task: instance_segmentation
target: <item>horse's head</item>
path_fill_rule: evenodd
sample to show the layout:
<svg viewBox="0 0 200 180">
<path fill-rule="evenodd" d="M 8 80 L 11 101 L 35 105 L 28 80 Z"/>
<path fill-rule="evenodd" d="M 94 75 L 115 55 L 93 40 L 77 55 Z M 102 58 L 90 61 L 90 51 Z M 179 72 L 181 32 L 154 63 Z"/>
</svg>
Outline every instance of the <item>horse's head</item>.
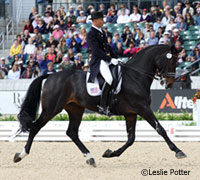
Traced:
<svg viewBox="0 0 200 180">
<path fill-rule="evenodd" d="M 167 89 L 172 87 L 174 82 L 175 76 L 176 66 L 178 55 L 178 53 L 174 45 L 170 47 L 170 49 L 158 56 L 157 66 L 158 68 L 158 74 L 160 77 L 165 79 L 165 88 Z"/>
</svg>

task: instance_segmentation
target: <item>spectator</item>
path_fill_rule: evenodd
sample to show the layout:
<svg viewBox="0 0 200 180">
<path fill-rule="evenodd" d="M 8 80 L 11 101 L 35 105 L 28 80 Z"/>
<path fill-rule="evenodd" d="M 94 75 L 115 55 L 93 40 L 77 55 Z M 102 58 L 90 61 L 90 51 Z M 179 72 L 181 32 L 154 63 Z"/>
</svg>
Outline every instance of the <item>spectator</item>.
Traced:
<svg viewBox="0 0 200 180">
<path fill-rule="evenodd" d="M 37 9 L 34 7 L 32 7 L 31 12 L 29 15 L 29 20 L 32 25 L 33 20 L 34 22 L 35 17 L 38 13 L 37 14 Z"/>
<path fill-rule="evenodd" d="M 93 11 L 94 13 L 95 9 L 91 9 L 90 12 L 91 13 L 87 16 L 86 21 L 87 24 L 92 24 L 91 15 Z"/>
<path fill-rule="evenodd" d="M 48 60 L 47 56 L 46 55 L 44 60 L 40 60 L 39 66 L 41 70 L 42 74 L 47 68 L 47 64 L 52 61 Z M 47 52 L 48 52 L 50 48 L 47 48 Z"/>
<path fill-rule="evenodd" d="M 47 24 L 51 21 L 54 19 L 52 18 L 54 17 L 50 16 L 50 12 L 48 11 L 45 12 L 44 22 Z"/>
<path fill-rule="evenodd" d="M 174 12 L 173 10 L 172 14 L 176 19 L 180 13 L 181 14 L 180 8 L 177 4 L 175 7 L 174 5 Z"/>
<path fill-rule="evenodd" d="M 168 25 L 171 18 L 174 18 L 169 11 L 166 11 L 164 16 L 163 17 L 161 21 L 162 26 L 165 27 Z"/>
<path fill-rule="evenodd" d="M 37 28 L 39 33 L 44 34 L 46 34 L 46 25 L 43 20 L 44 19 L 39 18 L 38 20 L 38 24 L 36 28 Z"/>
<path fill-rule="evenodd" d="M 120 39 L 120 34 L 117 32 L 116 32 L 113 37 L 113 43 L 117 44 L 117 42 L 119 42 L 123 43 L 123 41 L 121 37 Z"/>
<path fill-rule="evenodd" d="M 174 18 L 171 18 L 168 25 L 166 26 L 165 31 L 172 32 L 172 30 L 176 27 L 176 23 L 174 22 Z"/>
<path fill-rule="evenodd" d="M 25 69 L 23 65 L 23 61 L 20 59 L 18 62 L 18 68 L 20 72 L 20 78 Z"/>
<path fill-rule="evenodd" d="M 136 33 L 137 31 L 135 38 L 135 45 L 136 47 L 139 46 L 140 42 L 144 40 L 144 35 L 140 29 L 141 28 L 137 28 L 137 29 Z"/>
<path fill-rule="evenodd" d="M 158 18 L 160 18 L 162 14 L 160 13 L 162 12 L 159 12 L 157 7 L 156 6 L 152 6 L 151 8 L 151 12 L 150 21 L 155 23 L 156 22 Z"/>
<path fill-rule="evenodd" d="M 154 45 L 158 44 L 158 38 L 156 36 L 155 31 L 151 31 L 150 34 L 150 38 L 148 38 L 147 43 L 147 45 Z"/>
<path fill-rule="evenodd" d="M 106 26 L 104 26 L 104 31 L 107 37 L 111 37 L 112 40 L 112 33 L 108 31 L 108 27 Z"/>
<path fill-rule="evenodd" d="M 187 61 L 194 62 L 200 58 L 200 49 L 196 46 L 192 51 L 187 58 Z M 192 71 L 193 71 L 199 68 L 199 63 L 196 63 L 192 65 Z M 195 74 L 198 75 L 198 74 L 199 73 Z"/>
<path fill-rule="evenodd" d="M 183 10 L 182 14 L 185 19 L 186 17 L 186 13 L 190 13 L 193 17 L 194 13 L 194 10 L 190 5 L 189 1 L 186 1 L 185 4 L 186 6 Z"/>
<path fill-rule="evenodd" d="M 83 54 L 79 53 L 75 56 L 74 61 L 74 63 L 73 68 L 76 69 L 82 70 L 82 68 L 84 64 L 83 60 L 82 59 L 82 55 Z"/>
<path fill-rule="evenodd" d="M 54 28 L 54 30 L 52 34 L 54 38 L 54 39 L 59 40 L 64 34 L 62 30 L 60 30 L 59 25 L 55 25 Z"/>
<path fill-rule="evenodd" d="M 57 56 L 56 56 L 54 64 L 60 64 L 62 62 L 63 56 L 62 52 L 60 51 L 58 51 Z"/>
<path fill-rule="evenodd" d="M 77 17 L 76 22 L 78 24 L 86 23 L 86 16 L 84 15 L 84 11 L 80 11 L 80 16 Z"/>
<path fill-rule="evenodd" d="M 128 48 L 124 50 L 123 54 L 125 55 L 123 56 L 130 57 L 136 53 L 136 47 L 134 47 L 134 43 L 130 43 Z"/>
<path fill-rule="evenodd" d="M 63 32 L 65 34 L 68 27 L 67 24 L 64 24 L 64 20 L 62 19 L 61 18 L 59 25 L 60 28 Z"/>
<path fill-rule="evenodd" d="M 155 32 L 158 32 L 158 28 L 161 27 L 162 27 L 161 20 L 160 18 L 157 18 L 156 22 L 153 24 L 153 28 Z"/>
<path fill-rule="evenodd" d="M 117 17 L 116 12 L 117 11 L 113 10 L 111 11 L 111 15 L 107 17 L 107 23 L 117 23 L 117 21 L 118 15 Z"/>
<path fill-rule="evenodd" d="M 147 9 L 143 9 L 142 12 L 141 19 L 140 17 L 140 22 L 143 23 L 150 22 L 150 16 L 147 12 Z"/>
<path fill-rule="evenodd" d="M 31 66 L 28 64 L 26 68 L 22 74 L 20 78 L 23 79 L 28 79 L 32 78 L 32 73 Z"/>
<path fill-rule="evenodd" d="M 121 36 L 123 40 L 124 43 L 129 37 L 131 37 L 133 35 L 130 30 L 129 26 L 127 25 L 126 24 L 123 30 L 123 32 Z"/>
<path fill-rule="evenodd" d="M 47 50 L 47 55 L 46 53 L 47 59 L 48 60 L 54 63 L 56 59 L 56 55 L 57 53 L 55 51 L 54 45 L 52 45 L 50 49 L 49 47 Z"/>
<path fill-rule="evenodd" d="M 46 9 L 46 12 L 49 12 L 51 17 L 55 16 L 54 15 L 54 11 L 52 10 L 52 6 L 50 5 L 48 5 Z"/>
<path fill-rule="evenodd" d="M 29 55 L 33 55 L 35 51 L 36 47 L 33 43 L 32 37 L 31 39 L 30 37 L 28 41 L 29 43 L 25 46 L 24 51 L 24 55 L 28 55 L 29 57 Z"/>
<path fill-rule="evenodd" d="M 23 49 L 25 45 L 25 43 L 21 35 L 22 34 L 18 34 L 17 33 L 16 38 L 21 46 L 22 46 Z"/>
<path fill-rule="evenodd" d="M 56 12 L 56 15 L 54 16 L 57 16 L 58 22 L 59 23 L 61 19 L 65 19 L 64 18 L 61 13 L 60 9 L 59 8 Z"/>
<path fill-rule="evenodd" d="M 147 40 L 150 36 L 150 31 L 153 30 L 149 27 L 151 27 L 149 23 L 147 21 L 145 24 L 145 27 L 142 32 L 143 32 L 144 36 L 144 38 L 147 42 Z"/>
<path fill-rule="evenodd" d="M 70 63 L 73 62 L 74 62 L 74 53 L 72 48 L 69 48 L 68 51 L 67 55 L 67 59 Z"/>
<path fill-rule="evenodd" d="M 63 36 L 60 40 L 60 41 L 58 45 L 58 51 L 62 52 L 60 53 L 62 54 L 66 54 L 68 49 L 66 43 L 66 41 L 64 37 Z"/>
<path fill-rule="evenodd" d="M 12 67 L 12 69 L 8 71 L 8 79 L 12 80 L 16 80 L 20 78 L 20 71 L 18 69 L 18 64 L 15 63 Z"/>
<path fill-rule="evenodd" d="M 164 31 L 163 36 L 161 39 L 160 37 L 159 44 L 168 44 L 169 45 L 171 43 L 170 38 L 170 33 L 169 32 L 165 32 Z"/>
<path fill-rule="evenodd" d="M 141 17 L 141 16 L 138 12 L 138 8 L 135 6 L 133 6 L 133 12 L 130 16 L 130 17 L 129 21 L 132 22 L 136 22 L 136 23 L 140 21 Z"/>
<path fill-rule="evenodd" d="M 95 9 L 94 4 L 91 3 L 91 5 L 90 3 L 86 12 L 86 13 L 88 16 L 91 15 L 91 10 L 94 9 Z"/>
<path fill-rule="evenodd" d="M 141 40 L 139 44 L 137 50 L 136 48 L 136 53 L 140 51 L 146 47 L 146 45 L 145 40 Z"/>
<path fill-rule="evenodd" d="M 16 55 L 20 55 L 21 51 L 22 51 L 22 47 L 19 43 L 17 39 L 15 39 L 13 44 L 10 49 L 10 51 L 9 60 L 10 60 Z"/>
<path fill-rule="evenodd" d="M 80 12 L 83 11 L 84 11 L 83 6 L 82 5 L 78 5 L 75 16 L 78 16 L 76 17 L 80 16 Z"/>
<path fill-rule="evenodd" d="M 107 9 L 106 11 L 105 6 L 102 2 L 99 6 L 99 11 L 101 11 L 105 17 L 107 14 Z"/>
<path fill-rule="evenodd" d="M 32 24 L 33 28 L 36 28 L 38 25 L 38 20 L 40 17 L 38 14 L 34 16 L 34 21 L 33 19 Z"/>
<path fill-rule="evenodd" d="M 35 41 L 37 42 L 37 46 L 40 45 L 42 45 L 43 41 L 41 33 L 40 34 L 37 28 L 34 29 Z"/>
<path fill-rule="evenodd" d="M 130 10 L 126 8 L 125 4 L 121 4 L 120 7 L 120 8 L 117 13 L 117 16 L 120 16 L 122 13 L 123 10 L 127 16 L 130 14 Z"/>
<path fill-rule="evenodd" d="M 71 27 L 73 23 L 70 16 L 69 16 L 65 19 L 65 23 L 68 29 L 69 28 Z"/>
<path fill-rule="evenodd" d="M 124 55 L 123 54 L 124 50 L 121 42 L 117 42 L 116 49 L 114 50 L 115 54 L 119 57 L 123 57 Z"/>
<path fill-rule="evenodd" d="M 80 33 L 79 32 L 79 37 L 82 41 L 84 37 L 87 33 L 86 30 L 87 29 L 83 26 L 81 26 Z"/>
<path fill-rule="evenodd" d="M 163 34 L 163 29 L 164 28 L 160 27 L 159 26 L 158 31 L 156 34 L 156 38 L 157 36 L 159 40 L 162 38 Z"/>
<path fill-rule="evenodd" d="M 54 63 L 50 62 L 47 64 L 47 68 L 48 69 L 44 70 L 43 75 L 47 74 L 51 74 L 56 72 L 57 71 L 53 68 L 53 64 Z"/>
<path fill-rule="evenodd" d="M 179 64 L 184 61 L 185 61 L 186 57 L 185 49 L 181 46 L 181 43 L 178 39 L 175 44 L 175 47 L 178 53 L 178 64 Z"/>
<path fill-rule="evenodd" d="M 52 21 L 50 21 L 46 26 L 46 32 L 48 33 L 52 33 L 53 31 L 54 26 L 54 22 Z"/>
<path fill-rule="evenodd" d="M 116 13 L 115 5 L 113 4 L 112 3 L 108 9 L 107 17 L 111 16 L 113 9 Z"/>
<path fill-rule="evenodd" d="M 71 9 L 69 12 L 69 16 L 68 15 L 65 19 L 65 24 L 67 24 L 66 19 L 67 21 L 67 17 L 69 17 L 70 17 L 73 24 L 77 23 L 76 22 L 76 16 L 74 14 L 74 10 Z"/>
<path fill-rule="evenodd" d="M 185 21 L 187 25 L 187 28 L 194 25 L 194 20 L 190 13 L 186 13 Z"/>
<path fill-rule="evenodd" d="M 121 13 L 122 14 L 118 15 L 117 23 L 128 23 L 129 21 L 129 17 L 126 13 L 125 15 L 125 10 L 123 9 L 122 8 Z"/>
<path fill-rule="evenodd" d="M 7 64 L 5 63 L 6 61 L 5 57 L 1 57 L 0 66 L 0 71 L 2 79 L 4 79 L 4 77 L 8 74 L 9 68 Z"/>
<path fill-rule="evenodd" d="M 55 25 L 59 25 L 60 21 L 59 23 L 58 17 L 59 16 L 55 15 L 53 17 L 53 21 L 52 19 L 53 23 L 54 27 Z"/>
<path fill-rule="evenodd" d="M 69 47 L 70 48 L 72 49 L 74 53 L 77 53 L 81 51 L 81 42 L 82 41 L 78 42 L 78 39 L 80 39 L 78 36 L 78 35 L 75 31 L 74 35 L 71 40 Z"/>
<path fill-rule="evenodd" d="M 23 38 L 23 42 L 24 40 L 25 45 L 28 44 L 28 39 L 31 37 L 28 30 L 25 30 L 24 33 Z"/>
<path fill-rule="evenodd" d="M 33 27 L 31 23 L 30 24 L 30 20 L 26 20 L 25 22 L 24 31 L 27 30 L 30 32 L 28 33 L 33 33 Z"/>
<path fill-rule="evenodd" d="M 45 54 L 43 50 L 43 46 L 41 45 L 39 45 L 35 51 L 34 55 L 35 53 L 35 58 L 37 63 L 40 63 L 40 61 L 45 59 Z"/>
<path fill-rule="evenodd" d="M 199 27 L 200 23 L 200 2 L 198 7 L 197 5 L 196 12 L 197 12 L 195 16 L 194 15 L 196 22 L 195 20 L 195 25 L 198 25 Z"/>
<path fill-rule="evenodd" d="M 172 42 L 175 46 L 177 40 L 181 42 L 182 45 L 183 43 L 183 39 L 179 33 L 179 30 L 178 29 L 174 29 L 173 31 Z"/>
<path fill-rule="evenodd" d="M 183 17 L 180 17 L 180 22 L 177 22 L 176 28 L 180 31 L 185 31 L 187 28 L 187 24 L 185 22 Z"/>
<path fill-rule="evenodd" d="M 60 6 L 60 10 L 59 8 L 61 14 L 63 18 L 64 19 L 66 15 L 65 9 L 64 6 Z"/>
<path fill-rule="evenodd" d="M 112 38 L 111 37 L 107 37 L 107 41 L 109 46 L 110 46 L 113 51 L 116 49 L 116 43 L 114 43 L 112 42 Z"/>
<path fill-rule="evenodd" d="M 18 55 L 15 55 L 11 64 L 12 66 L 16 63 L 17 65 L 20 60 L 21 60 Z"/>
</svg>

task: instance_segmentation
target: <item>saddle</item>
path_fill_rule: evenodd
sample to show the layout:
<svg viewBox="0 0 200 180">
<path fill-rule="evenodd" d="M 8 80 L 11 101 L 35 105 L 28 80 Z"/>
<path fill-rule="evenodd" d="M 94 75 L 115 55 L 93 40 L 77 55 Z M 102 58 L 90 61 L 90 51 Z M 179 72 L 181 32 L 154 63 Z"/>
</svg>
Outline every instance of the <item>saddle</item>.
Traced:
<svg viewBox="0 0 200 180">
<path fill-rule="evenodd" d="M 116 65 L 116 66 L 111 64 L 109 67 L 113 78 L 113 82 L 111 86 L 111 91 L 110 89 L 109 95 L 108 104 L 110 108 L 112 111 L 112 113 L 117 102 L 117 95 L 120 91 L 121 90 L 122 78 L 121 66 L 120 65 Z M 95 79 L 94 78 L 94 83 L 88 82 L 89 76 L 90 76 L 90 72 L 88 70 L 86 77 L 86 85 L 88 94 L 92 96 L 100 96 L 102 92 L 102 88 L 105 82 L 105 81 L 101 74 L 99 73 Z"/>
</svg>

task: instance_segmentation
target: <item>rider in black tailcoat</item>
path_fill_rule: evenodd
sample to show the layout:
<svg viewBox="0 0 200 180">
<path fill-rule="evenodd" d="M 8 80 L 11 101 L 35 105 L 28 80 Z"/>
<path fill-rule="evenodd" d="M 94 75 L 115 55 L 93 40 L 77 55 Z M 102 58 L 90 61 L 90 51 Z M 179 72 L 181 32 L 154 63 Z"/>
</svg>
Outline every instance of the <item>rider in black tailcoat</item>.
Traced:
<svg viewBox="0 0 200 180">
<path fill-rule="evenodd" d="M 91 72 L 89 79 L 90 82 L 93 82 L 95 77 L 100 73 L 100 66 L 101 60 L 105 61 L 110 62 L 112 58 L 117 58 L 117 57 L 114 53 L 111 48 L 108 44 L 107 39 L 105 32 L 101 29 L 104 23 L 103 19 L 103 15 L 102 12 L 93 12 L 91 15 L 92 22 L 92 26 L 90 30 L 87 35 L 87 41 L 90 51 L 91 49 L 92 56 L 90 64 L 90 74 Z M 111 84 L 105 83 L 104 87 L 103 85 L 101 100 L 99 110 L 100 113 L 106 114 L 108 115 L 107 103 L 107 99 Z"/>
</svg>

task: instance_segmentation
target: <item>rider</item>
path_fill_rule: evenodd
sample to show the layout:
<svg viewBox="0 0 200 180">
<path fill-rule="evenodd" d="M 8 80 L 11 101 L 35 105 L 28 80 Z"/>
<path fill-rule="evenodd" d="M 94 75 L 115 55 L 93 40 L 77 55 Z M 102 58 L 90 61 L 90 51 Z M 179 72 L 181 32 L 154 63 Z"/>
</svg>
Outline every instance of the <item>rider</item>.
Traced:
<svg viewBox="0 0 200 180">
<path fill-rule="evenodd" d="M 101 102 L 100 100 L 99 112 L 103 114 L 110 115 L 110 112 L 108 107 L 107 106 L 107 101 L 109 92 L 113 79 L 112 75 L 109 68 L 109 63 L 112 62 L 116 64 L 117 59 L 116 61 L 117 56 L 114 53 L 111 48 L 108 44 L 107 39 L 105 32 L 101 29 L 104 23 L 103 17 L 103 13 L 98 11 L 98 12 L 94 11 L 91 15 L 92 22 L 92 26 L 90 30 L 87 35 L 87 42 L 92 54 L 92 56 L 90 64 L 90 73 L 89 82 L 93 82 L 95 77 L 100 73 L 103 77 L 105 80 L 105 82 L 102 89 Z"/>
</svg>

